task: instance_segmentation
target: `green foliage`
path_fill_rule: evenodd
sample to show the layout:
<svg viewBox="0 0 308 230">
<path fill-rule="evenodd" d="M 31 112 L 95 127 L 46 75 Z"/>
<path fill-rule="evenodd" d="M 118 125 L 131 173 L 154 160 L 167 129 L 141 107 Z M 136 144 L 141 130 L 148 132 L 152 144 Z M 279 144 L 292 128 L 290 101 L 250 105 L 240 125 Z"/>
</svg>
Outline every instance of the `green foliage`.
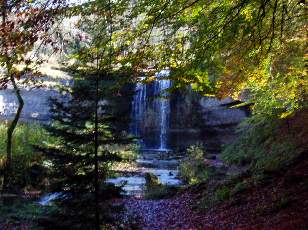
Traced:
<svg viewBox="0 0 308 230">
<path fill-rule="evenodd" d="M 241 130 L 242 132 L 239 138 L 233 143 L 224 149 L 222 154 L 225 161 L 231 164 L 234 164 L 242 166 L 248 166 L 254 173 L 273 172 L 278 171 L 300 154 L 300 149 L 298 149 L 294 143 L 294 138 L 291 133 L 284 136 L 280 136 L 279 129 L 283 121 L 273 118 L 265 116 L 254 116 L 241 125 Z"/>
<path fill-rule="evenodd" d="M 307 57 L 305 51 L 307 41 L 306 35 L 306 5 L 300 1 L 281 0 L 257 1 L 238 0 L 232 1 L 210 1 L 201 0 L 192 2 L 182 1 L 144 1 L 136 3 L 130 13 L 130 17 L 134 20 L 133 34 L 128 38 L 135 49 L 129 53 L 130 59 L 126 59 L 133 65 L 137 64 L 144 69 L 155 66 L 156 70 L 146 73 L 149 77 L 156 71 L 165 68 L 171 68 L 171 78 L 174 82 L 173 87 L 178 88 L 189 85 L 195 90 L 200 92 L 204 95 L 215 94 L 221 97 L 231 96 L 242 100 L 243 91 L 247 92 L 246 99 L 253 103 L 253 111 L 257 114 L 265 114 L 278 117 L 287 117 L 302 108 L 307 107 L 305 100 L 307 96 L 307 86 L 305 61 Z M 127 50 L 131 50 L 128 45 Z"/>
<path fill-rule="evenodd" d="M 253 103 L 252 108 L 255 114 L 267 114 L 268 116 L 283 117 L 291 116 L 294 112 L 306 107 L 307 89 L 306 70 L 305 63 L 307 59 L 305 52 L 307 40 L 305 36 L 306 29 L 305 10 L 305 4 L 298 1 L 283 0 L 256 1 L 237 0 L 233 1 L 215 1 L 207 2 L 202 0 L 191 3 L 184 1 L 171 2 L 161 1 L 145 1 L 136 3 L 131 11 L 130 17 L 134 22 L 135 27 L 127 38 L 126 49 L 129 57 L 124 58 L 131 67 L 140 66 L 144 69 L 155 66 L 156 70 L 147 72 L 149 79 L 155 71 L 165 68 L 170 68 L 174 88 L 179 88 L 189 85 L 195 90 L 200 92 L 204 95 L 215 94 L 221 97 L 231 96 L 240 99 L 244 98 Z"/>
<path fill-rule="evenodd" d="M 57 210 L 57 206 L 42 206 L 33 202 L 20 199 L 21 200 L 16 200 L 12 203 L 8 204 L 1 204 L 0 209 L 0 222 L 2 223 L 6 223 L 17 224 L 21 222 L 26 223 L 35 229 L 38 229 L 37 226 L 34 226 L 38 219 L 47 215 L 49 215 Z"/>
<path fill-rule="evenodd" d="M 44 158 L 42 154 L 38 152 L 34 151 L 33 145 L 42 144 L 46 141 L 53 141 L 53 138 L 49 136 L 47 132 L 43 127 L 38 124 L 33 123 L 29 124 L 19 124 L 14 132 L 13 141 L 13 148 L 12 171 L 12 175 L 11 182 L 13 187 L 16 192 L 23 188 L 27 186 L 31 186 L 37 188 L 44 186 L 41 184 L 46 174 L 46 168 L 43 167 Z M 5 123 L 0 123 L 0 167 L 3 169 L 5 165 L 6 153 L 5 155 L 6 143 L 6 133 L 7 127 Z"/>
<path fill-rule="evenodd" d="M 109 1 L 97 1 L 87 2 L 78 6 L 71 8 L 68 13 L 75 16 L 79 16 L 76 26 L 80 33 L 74 36 L 69 42 L 68 50 L 69 54 L 69 59 L 75 61 L 74 68 L 78 68 L 80 70 L 87 69 L 88 73 L 93 72 L 93 66 L 89 65 L 89 63 L 95 63 L 95 69 L 98 65 L 99 69 L 109 72 L 111 74 L 117 72 L 130 72 L 134 61 L 131 59 L 131 55 L 133 48 L 132 40 L 136 35 L 132 34 L 133 21 L 132 23 L 133 18 L 130 14 L 130 2 L 122 0 L 117 2 Z M 123 79 L 119 79 L 119 80 L 109 87 L 118 86 Z"/>
<path fill-rule="evenodd" d="M 29 123 L 25 123 L 23 124 L 19 124 L 16 128 L 14 132 L 13 145 L 13 157 L 16 156 L 24 155 L 26 157 L 33 158 L 38 153 L 34 153 L 33 149 L 33 145 L 36 144 L 42 144 L 46 141 L 51 141 L 50 137 L 47 132 L 41 125 L 35 123 L 27 124 Z M 7 126 L 3 121 L 0 125 L 0 156 L 1 158 L 5 157 L 6 141 L 7 133 Z"/>
<path fill-rule="evenodd" d="M 195 184 L 208 179 L 209 177 L 209 172 L 204 162 L 204 152 L 203 148 L 197 145 L 192 145 L 194 146 L 190 146 L 187 150 L 187 159 L 183 160 L 180 165 L 180 176 L 182 179 L 190 184 Z"/>
<path fill-rule="evenodd" d="M 281 51 L 264 59 L 258 68 L 251 73 L 247 73 L 250 77 L 247 79 L 245 87 L 249 89 L 250 100 L 254 102 L 253 109 L 254 113 L 283 118 L 288 117 L 301 109 L 306 107 L 305 100 L 307 96 L 307 82 L 305 79 L 305 72 L 304 49 L 305 51 L 303 40 L 296 40 L 281 46 Z"/>
<path fill-rule="evenodd" d="M 194 145 L 190 146 L 187 150 L 187 153 L 190 158 L 197 160 L 203 160 L 205 156 L 205 154 L 202 146 L 200 145 Z"/>
</svg>

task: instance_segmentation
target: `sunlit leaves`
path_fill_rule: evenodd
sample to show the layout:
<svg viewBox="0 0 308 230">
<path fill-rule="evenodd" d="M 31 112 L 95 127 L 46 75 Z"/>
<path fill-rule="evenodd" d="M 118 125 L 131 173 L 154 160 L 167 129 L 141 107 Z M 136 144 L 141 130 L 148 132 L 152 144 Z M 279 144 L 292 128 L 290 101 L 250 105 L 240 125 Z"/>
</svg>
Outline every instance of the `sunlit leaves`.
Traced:
<svg viewBox="0 0 308 230">
<path fill-rule="evenodd" d="M 9 0 L 1 2 L 2 14 L 2 21 L 0 25 L 0 65 L 6 69 L 6 74 L 0 77 L 5 78 L 9 75 L 20 79 L 20 76 L 14 72 L 14 69 L 23 69 L 22 72 L 31 71 L 35 64 L 41 64 L 40 60 L 33 61 L 36 58 L 30 57 L 30 54 L 33 50 L 35 44 L 39 41 L 44 45 L 51 44 L 52 46 L 55 42 L 50 39 L 48 32 L 53 24 L 55 16 L 59 13 L 59 9 L 62 9 L 65 5 L 65 0 L 43 1 L 37 0 L 29 1 L 24 0 L 22 1 L 12 1 Z"/>
<path fill-rule="evenodd" d="M 160 38 L 144 47 L 143 53 L 146 57 L 142 60 L 147 62 L 144 66 L 153 66 L 158 69 L 169 67 L 173 70 L 171 77 L 174 81 L 175 87 L 190 85 L 196 90 L 205 93 L 215 93 L 220 97 L 232 96 L 241 97 L 243 91 L 250 92 L 249 99 L 255 103 L 254 109 L 255 113 L 272 113 L 278 116 L 284 116 L 291 111 L 299 109 L 304 105 L 303 101 L 306 96 L 306 82 L 303 78 L 307 75 L 304 69 L 304 46 L 307 40 L 304 35 L 306 30 L 305 23 L 305 6 L 297 1 L 286 0 L 254 1 L 240 0 L 208 1 L 199 0 L 195 1 L 162 2 L 150 1 L 138 1 L 138 6 L 144 5 L 143 12 L 144 18 L 139 24 L 146 31 L 151 24 L 159 33 L 152 33 L 152 37 L 156 36 Z"/>
<path fill-rule="evenodd" d="M 178 31 L 181 28 L 188 28 L 188 32 L 184 35 L 189 38 L 189 45 L 187 45 L 179 57 L 173 53 L 181 53 L 177 50 L 171 54 L 166 53 L 169 60 L 173 60 L 173 73 L 172 78 L 177 81 L 176 85 L 189 84 L 198 91 L 209 91 L 213 90 L 221 97 L 231 96 L 240 97 L 242 91 L 250 91 L 249 99 L 255 103 L 254 109 L 255 113 L 266 113 L 284 117 L 293 111 L 302 108 L 307 94 L 306 89 L 306 82 L 304 78 L 307 74 L 304 69 L 304 53 L 306 41 L 305 35 L 305 7 L 296 1 L 278 0 L 262 1 L 233 0 L 235 1 L 214 1 L 208 2 L 198 1 L 187 8 L 186 3 L 178 5 L 177 18 L 166 17 L 161 19 L 174 26 L 167 27 Z M 171 44 L 180 43 L 175 34 L 171 32 L 173 36 L 167 37 Z M 170 5 L 167 9 L 174 10 L 175 6 Z M 200 75 L 199 70 L 208 74 Z"/>
</svg>

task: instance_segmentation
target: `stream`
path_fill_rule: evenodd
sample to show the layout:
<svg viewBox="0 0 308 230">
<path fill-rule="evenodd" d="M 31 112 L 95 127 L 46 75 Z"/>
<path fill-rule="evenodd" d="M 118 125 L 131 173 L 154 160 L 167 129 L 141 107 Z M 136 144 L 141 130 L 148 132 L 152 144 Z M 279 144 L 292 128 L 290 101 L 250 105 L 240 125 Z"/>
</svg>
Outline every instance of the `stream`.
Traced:
<svg viewBox="0 0 308 230">
<path fill-rule="evenodd" d="M 141 151 L 137 160 L 137 167 L 135 171 L 119 177 L 107 180 L 107 182 L 112 183 L 118 186 L 124 185 L 123 189 L 128 196 L 134 196 L 138 197 L 142 196 L 145 186 L 146 182 L 144 177 L 147 172 L 156 176 L 157 176 L 161 184 L 166 185 L 178 185 L 182 184 L 181 180 L 178 177 L 178 169 L 179 161 L 178 157 L 173 155 L 173 153 L 169 151 L 153 150 L 141 150 Z"/>
</svg>

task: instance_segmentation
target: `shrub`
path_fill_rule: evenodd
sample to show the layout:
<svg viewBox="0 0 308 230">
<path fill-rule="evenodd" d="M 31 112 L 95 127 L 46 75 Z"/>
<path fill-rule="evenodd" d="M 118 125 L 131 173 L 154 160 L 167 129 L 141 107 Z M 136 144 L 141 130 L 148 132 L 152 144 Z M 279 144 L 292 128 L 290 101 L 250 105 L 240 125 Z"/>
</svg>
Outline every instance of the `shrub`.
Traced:
<svg viewBox="0 0 308 230">
<path fill-rule="evenodd" d="M 192 145 L 194 146 L 190 146 L 187 150 L 187 153 L 188 157 L 180 163 L 180 176 L 182 179 L 190 184 L 195 184 L 208 179 L 209 177 L 209 172 L 205 165 L 204 160 L 204 155 L 205 155 L 202 147 L 198 145 Z"/>
<path fill-rule="evenodd" d="M 146 173 L 145 176 L 146 183 L 146 187 L 149 188 L 155 187 L 160 185 L 160 182 L 157 176 L 151 173 Z"/>
<path fill-rule="evenodd" d="M 178 192 L 179 188 L 178 186 L 168 185 L 161 185 L 161 184 L 154 187 L 148 188 L 145 191 L 145 196 L 144 194 L 145 199 L 162 199 L 169 198 L 173 196 Z"/>
<path fill-rule="evenodd" d="M 19 190 L 28 185 L 33 186 L 37 186 L 43 180 L 45 168 L 42 166 L 44 160 L 43 155 L 34 150 L 33 145 L 42 144 L 46 141 L 50 139 L 46 131 L 42 126 L 38 124 L 19 124 L 14 132 L 13 140 L 12 177 L 11 181 L 13 189 Z M 0 168 L 3 169 L 5 165 L 6 153 L 5 151 L 6 147 L 6 137 L 7 125 L 4 123 L 0 123 Z"/>
</svg>

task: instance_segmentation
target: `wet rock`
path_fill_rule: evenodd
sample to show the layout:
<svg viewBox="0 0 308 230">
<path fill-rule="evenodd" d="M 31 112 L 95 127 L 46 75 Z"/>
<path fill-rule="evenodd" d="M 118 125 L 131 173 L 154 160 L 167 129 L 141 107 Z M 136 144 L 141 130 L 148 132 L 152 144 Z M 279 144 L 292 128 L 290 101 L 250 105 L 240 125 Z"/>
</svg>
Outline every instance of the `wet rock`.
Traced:
<svg viewBox="0 0 308 230">
<path fill-rule="evenodd" d="M 158 177 L 152 173 L 145 173 L 146 186 L 149 187 L 153 187 L 157 186 L 161 184 Z"/>
</svg>

